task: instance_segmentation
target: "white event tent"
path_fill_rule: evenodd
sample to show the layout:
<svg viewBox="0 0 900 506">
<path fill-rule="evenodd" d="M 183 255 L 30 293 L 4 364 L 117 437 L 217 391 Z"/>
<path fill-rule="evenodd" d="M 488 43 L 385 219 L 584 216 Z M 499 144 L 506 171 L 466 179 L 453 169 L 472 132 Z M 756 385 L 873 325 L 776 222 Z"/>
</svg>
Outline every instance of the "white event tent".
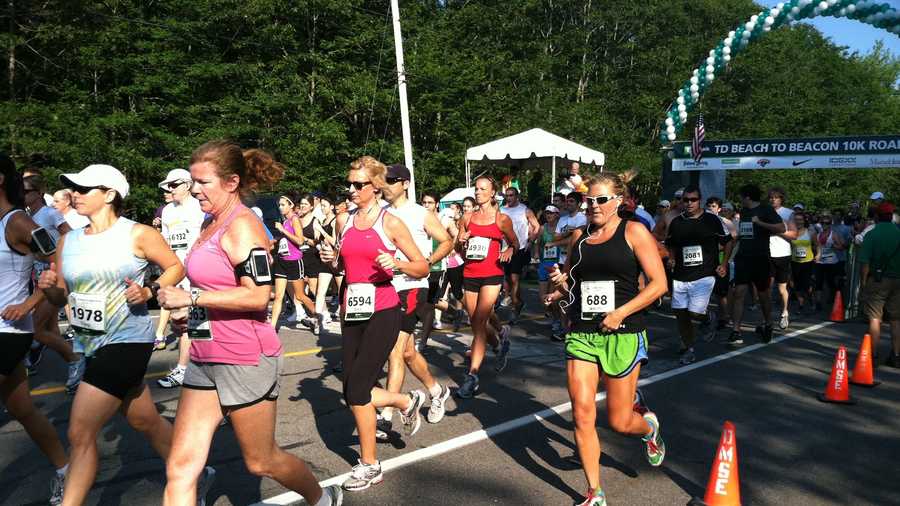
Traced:
<svg viewBox="0 0 900 506">
<path fill-rule="evenodd" d="M 602 152 L 594 150 L 539 128 L 534 128 L 529 130 L 467 149 L 466 156 L 466 188 L 471 186 L 470 161 L 489 161 L 502 164 L 531 165 L 548 166 L 552 169 L 551 194 L 556 183 L 556 164 L 558 159 L 564 162 L 576 162 L 598 166 L 602 169 L 606 158 Z"/>
</svg>

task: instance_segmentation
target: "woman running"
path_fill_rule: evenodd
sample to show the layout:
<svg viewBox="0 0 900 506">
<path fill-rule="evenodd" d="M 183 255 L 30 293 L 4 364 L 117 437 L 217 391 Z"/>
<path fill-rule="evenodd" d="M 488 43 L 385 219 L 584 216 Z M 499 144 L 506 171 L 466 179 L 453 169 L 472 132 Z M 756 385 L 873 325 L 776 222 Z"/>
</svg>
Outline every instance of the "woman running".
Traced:
<svg viewBox="0 0 900 506">
<path fill-rule="evenodd" d="M 76 211 L 90 219 L 89 227 L 71 231 L 61 238 L 52 267 L 40 276 L 39 285 L 49 301 L 59 307 L 70 304 L 76 338 L 76 348 L 83 349 L 87 361 L 85 371 L 72 403 L 68 432 L 71 447 L 70 464 L 66 479 L 63 505 L 79 505 L 83 503 L 95 479 L 98 463 L 97 438 L 104 425 L 119 410 L 132 427 L 142 433 L 164 460 L 169 456 L 172 439 L 172 425 L 159 414 L 144 380 L 154 343 L 154 331 L 146 303 L 152 297 L 155 286 L 172 286 L 184 278 L 184 268 L 158 230 L 121 217 L 123 200 L 129 194 L 129 184 L 118 170 L 108 165 L 92 165 L 77 173 L 60 175 L 61 184 L 72 190 Z M 152 288 L 143 286 L 149 261 L 164 270 Z"/>
<path fill-rule="evenodd" d="M 266 323 L 266 310 L 270 295 L 269 244 L 261 221 L 241 201 L 241 196 L 251 193 L 259 186 L 272 186 L 282 177 L 284 168 L 265 152 L 254 149 L 243 152 L 238 145 L 225 141 L 209 141 L 195 150 L 190 161 L 193 194 L 200 202 L 202 210 L 210 215 L 185 262 L 191 288 L 190 293 L 172 286 L 159 291 L 160 304 L 170 310 L 188 309 L 187 330 L 192 339 L 191 361 L 187 369 L 177 412 L 171 454 L 167 464 L 167 481 L 163 505 L 197 505 L 196 484 L 206 462 L 214 434 L 224 415 L 228 416 L 241 449 L 246 467 L 253 475 L 269 477 L 303 496 L 308 505 L 339 505 L 342 499 L 340 488 L 332 487 L 322 490 L 307 465 L 296 457 L 282 450 L 275 441 L 275 423 L 282 365 L 282 347 L 274 328 Z"/>
<path fill-rule="evenodd" d="M 803 213 L 795 212 L 793 217 L 797 230 L 797 238 L 791 241 L 792 251 L 791 264 L 791 271 L 793 282 L 793 289 L 799 305 L 797 309 L 798 314 L 802 315 L 805 310 L 805 303 L 812 300 L 812 277 L 817 248 L 817 243 L 815 239 L 815 232 L 810 229 L 807 216 Z"/>
<path fill-rule="evenodd" d="M 543 301 L 549 293 L 549 269 L 559 262 L 561 249 L 565 247 L 564 243 L 554 241 L 555 232 L 560 215 L 559 208 L 549 204 L 544 210 L 544 222 L 536 246 L 538 252 L 537 256 L 540 260 L 538 265 L 539 297 Z M 560 317 L 558 304 L 548 306 L 548 315 L 552 321 L 551 332 L 551 338 L 556 341 L 564 340 L 564 332 Z"/>
<path fill-rule="evenodd" d="M 342 306 L 343 364 L 343 395 L 354 417 L 360 442 L 360 458 L 342 487 L 350 491 L 362 490 L 383 480 L 381 465 L 376 456 L 376 408 L 393 407 L 399 411 L 405 432 L 410 435 L 416 432 L 421 424 L 419 410 L 427 397 L 423 391 L 414 390 L 406 394 L 389 392 L 376 385 L 398 337 L 401 325 L 400 301 L 392 282 L 394 269 L 414 278 L 426 277 L 428 265 L 406 226 L 380 206 L 378 197 L 385 184 L 386 165 L 369 156 L 365 156 L 351 163 L 348 179 L 350 198 L 357 207 L 353 212 L 337 216 L 337 227 L 340 240 L 337 254 L 344 262 L 346 274 L 346 288 Z M 394 258 L 398 248 L 410 260 L 404 261 Z"/>
<path fill-rule="evenodd" d="M 299 294 L 303 294 L 304 285 L 303 278 L 303 264 L 300 246 L 306 242 L 299 219 L 294 210 L 294 201 L 290 196 L 282 195 L 278 201 L 278 208 L 284 222 L 274 224 L 281 236 L 276 243 L 276 255 L 273 263 L 274 289 L 274 297 L 271 316 L 271 327 L 278 329 L 284 298 L 288 283 L 292 285 L 294 297 L 294 304 L 297 314 L 302 314 L 302 300 Z"/>
<path fill-rule="evenodd" d="M 319 199 L 323 218 L 320 225 L 317 221 L 316 230 L 319 240 L 316 253 L 322 264 L 321 270 L 318 274 L 315 293 L 315 309 L 318 316 L 318 323 L 316 328 L 320 333 L 324 327 L 331 323 L 331 316 L 326 304 L 326 298 L 333 278 L 336 284 L 336 293 L 340 293 L 340 288 L 342 276 L 336 276 L 336 269 L 322 259 L 323 255 L 331 258 L 337 243 L 337 236 L 335 231 L 336 223 L 336 217 L 331 197 L 324 196 Z"/>
<path fill-rule="evenodd" d="M 486 345 L 489 341 L 497 353 L 497 363 L 494 368 L 499 372 L 505 367 L 510 346 L 507 326 L 500 326 L 493 309 L 501 290 L 504 274 L 500 262 L 508 262 L 519 246 L 510 218 L 501 212 L 496 201 L 497 186 L 493 179 L 484 176 L 476 179 L 474 193 L 477 210 L 465 215 L 461 221 L 456 241 L 457 249 L 465 255 L 464 276 L 465 305 L 471 320 L 473 335 L 472 353 L 468 372 L 464 381 L 457 391 L 457 395 L 462 398 L 470 398 L 476 394 L 479 388 L 478 374 L 485 354 Z M 505 238 L 506 247 L 500 251 Z"/>
<path fill-rule="evenodd" d="M 305 281 L 313 298 L 308 298 L 310 302 L 310 323 L 314 334 L 318 335 L 322 318 L 322 314 L 318 312 L 314 299 L 317 295 L 319 274 L 327 270 L 320 257 L 319 249 L 322 241 L 322 226 L 316 215 L 314 204 L 314 196 L 305 194 L 298 202 L 298 214 L 303 229 L 304 243 L 301 247 L 304 257 L 304 275 Z"/>
<path fill-rule="evenodd" d="M 448 311 L 451 307 L 454 311 L 453 322 L 454 332 L 458 332 L 463 323 L 465 312 L 463 308 L 463 279 L 464 259 L 455 249 L 446 258 L 446 270 L 438 292 L 441 298 L 435 305 L 436 320 L 441 320 L 437 315 L 439 311 Z M 444 209 L 441 213 L 441 221 L 451 238 L 456 238 L 459 232 L 457 224 L 462 215 L 462 208 L 458 203 L 454 203 L 448 208 Z M 453 296 L 453 303 L 448 298 L 449 294 Z M 427 344 L 423 339 L 423 345 Z"/>
<path fill-rule="evenodd" d="M 59 505 L 62 501 L 64 483 L 68 460 L 55 429 L 43 413 L 35 408 L 30 392 L 24 362 L 33 341 L 34 331 L 32 316 L 34 309 L 43 298 L 42 292 L 37 290 L 29 296 L 29 284 L 36 255 L 45 258 L 51 251 L 43 251 L 33 243 L 33 231 L 39 228 L 25 212 L 24 189 L 23 181 L 11 158 L 4 154 L 0 154 L 0 266 L 0 340 L 4 350 L 0 357 L 0 400 L 13 419 L 19 422 L 56 470 L 51 483 L 50 505 Z"/>
<path fill-rule="evenodd" d="M 841 287 L 839 279 L 843 277 L 844 269 L 844 262 L 840 261 L 837 252 L 846 248 L 840 233 L 835 233 L 832 227 L 833 217 L 829 214 L 823 214 L 820 220 L 822 230 L 816 237 L 817 246 L 815 275 L 816 279 L 815 288 L 816 310 L 821 311 L 823 306 L 826 308 L 830 307 L 830 302 Z M 826 284 L 828 288 L 828 297 L 822 295 Z"/>
<path fill-rule="evenodd" d="M 641 222 L 622 220 L 618 214 L 626 184 L 619 176 L 603 173 L 587 182 L 588 190 L 586 197 L 588 225 L 575 231 L 571 237 L 566 263 L 563 269 L 552 268 L 551 279 L 557 290 L 545 299 L 548 304 L 561 299 L 571 324 L 566 339 L 568 391 L 572 402 L 578 453 L 589 487 L 585 500 L 580 504 L 586 506 L 605 506 L 606 502 L 600 483 L 600 443 L 596 428 L 596 396 L 599 380 L 605 380 L 607 395 L 607 418 L 612 429 L 623 434 L 642 436 L 646 446 L 646 456 L 651 465 L 660 466 L 666 453 L 656 415 L 648 410 L 636 388 L 641 365 L 647 362 L 646 326 L 642 310 L 652 304 L 666 292 L 666 277 L 654 238 Z M 643 270 L 649 281 L 639 290 L 638 279 Z"/>
</svg>

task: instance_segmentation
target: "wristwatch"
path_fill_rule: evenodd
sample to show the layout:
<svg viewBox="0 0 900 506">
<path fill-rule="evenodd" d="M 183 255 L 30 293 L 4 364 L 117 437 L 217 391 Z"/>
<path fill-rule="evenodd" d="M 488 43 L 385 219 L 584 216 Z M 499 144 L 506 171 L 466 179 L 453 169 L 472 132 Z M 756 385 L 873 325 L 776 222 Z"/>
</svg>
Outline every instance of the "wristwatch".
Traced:
<svg viewBox="0 0 900 506">
<path fill-rule="evenodd" d="M 201 293 L 199 289 L 195 288 L 191 288 L 190 290 L 191 304 L 192 307 L 197 307 L 198 305 L 198 301 L 200 294 Z"/>
</svg>

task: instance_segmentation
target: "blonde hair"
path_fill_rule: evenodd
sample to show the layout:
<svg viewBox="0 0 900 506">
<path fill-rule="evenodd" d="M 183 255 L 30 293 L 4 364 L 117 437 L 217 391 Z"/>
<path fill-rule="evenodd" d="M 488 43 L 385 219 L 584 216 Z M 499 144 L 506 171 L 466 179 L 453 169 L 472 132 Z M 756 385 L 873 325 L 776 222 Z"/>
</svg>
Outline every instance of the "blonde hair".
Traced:
<svg viewBox="0 0 900 506">
<path fill-rule="evenodd" d="M 350 163 L 350 171 L 359 170 L 363 170 L 372 182 L 374 188 L 380 190 L 386 186 L 386 180 L 385 180 L 387 168 L 384 164 L 373 157 L 367 155 L 359 158 Z"/>
<path fill-rule="evenodd" d="M 615 194 L 627 197 L 630 193 L 627 185 L 637 176 L 637 169 L 630 169 L 622 173 L 616 174 L 609 172 L 605 172 L 589 177 L 585 183 L 586 187 L 589 188 L 594 185 L 610 185 Z"/>
<path fill-rule="evenodd" d="M 491 177 L 486 175 L 483 175 L 476 178 L 475 180 L 476 184 L 478 180 L 486 180 L 491 184 L 491 188 L 494 193 L 494 196 L 488 203 L 496 207 L 500 206 L 499 205 L 497 200 L 498 186 L 497 182 Z M 477 208 L 477 201 L 475 205 Z"/>
<path fill-rule="evenodd" d="M 242 150 L 238 144 L 225 140 L 213 140 L 205 143 L 196 149 L 192 154 L 190 164 L 209 162 L 215 166 L 217 175 L 224 180 L 236 174 L 239 179 L 238 191 L 245 197 L 257 191 L 260 187 L 270 188 L 283 178 L 285 167 L 277 161 L 268 152 L 258 149 Z"/>
</svg>

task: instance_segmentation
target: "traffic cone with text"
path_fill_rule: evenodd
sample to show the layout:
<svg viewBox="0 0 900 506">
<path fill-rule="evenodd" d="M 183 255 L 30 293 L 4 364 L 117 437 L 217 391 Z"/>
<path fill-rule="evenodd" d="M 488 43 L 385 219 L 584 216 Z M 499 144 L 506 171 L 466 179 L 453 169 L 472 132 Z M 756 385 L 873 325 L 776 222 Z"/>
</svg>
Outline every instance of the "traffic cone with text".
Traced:
<svg viewBox="0 0 900 506">
<path fill-rule="evenodd" d="M 836 290 L 832 311 L 831 309 L 830 321 L 835 322 L 844 322 L 844 307 L 841 292 L 840 290 Z"/>
<path fill-rule="evenodd" d="M 689 506 L 741 506 L 738 466 L 738 455 L 735 426 L 729 421 L 725 421 L 719 445 L 715 455 L 705 495 L 703 499 L 695 497 L 689 502 Z"/>
<path fill-rule="evenodd" d="M 850 397 L 848 377 L 847 354 L 845 346 L 840 346 L 837 352 L 831 373 L 824 394 L 818 394 L 818 399 L 823 402 L 846 404 L 856 404 Z"/>
<path fill-rule="evenodd" d="M 854 368 L 849 380 L 852 384 L 864 387 L 872 388 L 880 384 L 877 380 L 875 382 L 872 356 L 873 356 L 871 335 L 867 333 L 864 335 L 860 350 L 856 360 Z"/>
</svg>

